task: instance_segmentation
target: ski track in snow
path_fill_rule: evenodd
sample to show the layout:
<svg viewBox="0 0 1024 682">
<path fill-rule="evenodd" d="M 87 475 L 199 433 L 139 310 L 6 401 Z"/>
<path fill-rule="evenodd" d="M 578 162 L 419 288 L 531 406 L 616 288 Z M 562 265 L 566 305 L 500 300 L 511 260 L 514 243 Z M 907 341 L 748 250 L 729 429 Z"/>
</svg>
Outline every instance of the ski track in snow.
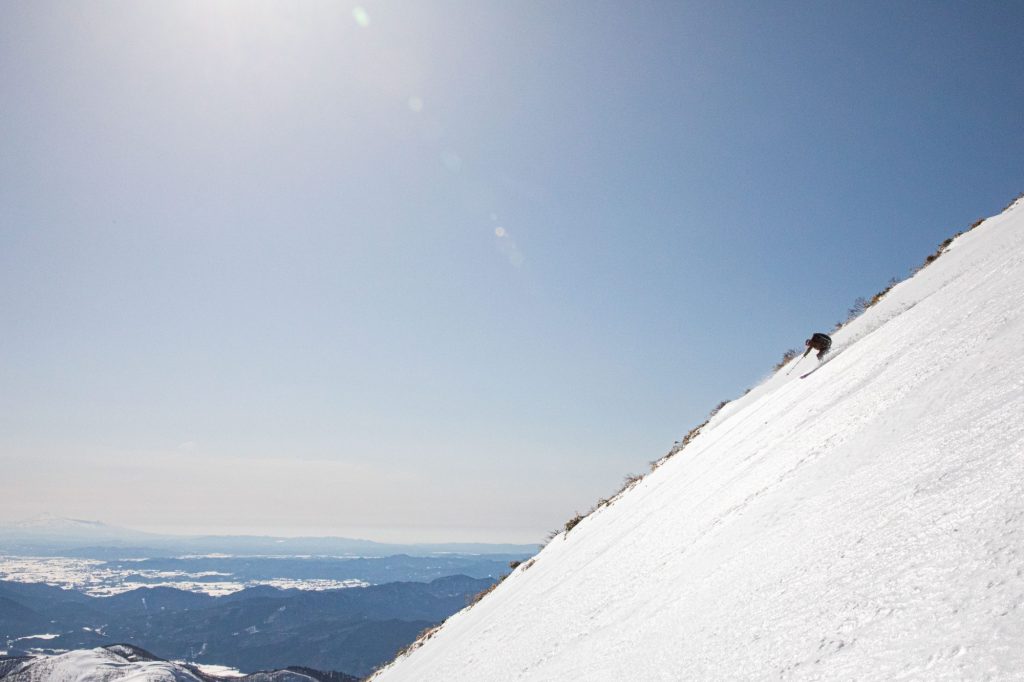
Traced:
<svg viewBox="0 0 1024 682">
<path fill-rule="evenodd" d="M 843 679 L 1024 680 L 1024 249 L 1024 204 L 1020 203 L 954 241 L 943 256 L 910 279 L 895 286 L 884 299 L 835 335 L 836 356 L 803 379 L 786 367 L 717 414 L 695 440 L 608 507 L 597 510 L 566 535 L 554 538 L 529 569 L 520 568 L 479 604 L 452 617 L 425 645 L 378 674 L 374 682 L 405 680 L 486 681 Z"/>
</svg>

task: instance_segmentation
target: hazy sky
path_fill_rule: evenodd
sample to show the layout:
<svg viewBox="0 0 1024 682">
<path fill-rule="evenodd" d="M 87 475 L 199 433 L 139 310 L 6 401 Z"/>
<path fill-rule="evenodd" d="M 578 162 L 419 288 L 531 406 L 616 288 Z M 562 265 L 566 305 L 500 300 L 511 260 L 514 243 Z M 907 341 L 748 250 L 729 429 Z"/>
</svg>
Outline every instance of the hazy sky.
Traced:
<svg viewBox="0 0 1024 682">
<path fill-rule="evenodd" d="M 162 531 L 361 535 L 373 539 L 534 541 L 617 488 L 624 474 L 643 471 L 715 405 L 759 381 L 786 349 L 843 318 L 856 297 L 873 295 L 975 219 L 996 213 L 1024 188 L 1024 2 L 412 2 L 46 2 L 0 2 L 0 523 L 46 512 Z"/>
</svg>

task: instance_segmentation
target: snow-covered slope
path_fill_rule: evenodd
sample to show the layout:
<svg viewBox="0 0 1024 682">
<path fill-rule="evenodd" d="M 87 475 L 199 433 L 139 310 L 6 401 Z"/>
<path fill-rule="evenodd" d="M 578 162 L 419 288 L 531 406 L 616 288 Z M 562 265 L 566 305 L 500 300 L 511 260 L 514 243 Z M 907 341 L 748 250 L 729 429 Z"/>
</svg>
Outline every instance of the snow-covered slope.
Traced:
<svg viewBox="0 0 1024 682">
<path fill-rule="evenodd" d="M 786 368 L 718 413 L 695 440 L 613 503 L 588 516 L 567 535 L 556 537 L 529 566 L 521 566 L 482 602 L 454 616 L 421 647 L 372 678 L 377 682 L 821 679 L 1024 679 L 1024 202 L 955 240 L 943 255 L 835 335 L 835 357 L 802 379 L 816 365 L 812 357 Z"/>
</svg>

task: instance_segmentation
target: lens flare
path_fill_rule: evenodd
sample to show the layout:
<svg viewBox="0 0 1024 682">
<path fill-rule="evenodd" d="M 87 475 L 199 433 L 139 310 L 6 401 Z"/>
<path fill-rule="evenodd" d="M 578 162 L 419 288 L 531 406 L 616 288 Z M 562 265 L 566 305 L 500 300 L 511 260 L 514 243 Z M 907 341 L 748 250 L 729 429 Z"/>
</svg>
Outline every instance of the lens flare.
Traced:
<svg viewBox="0 0 1024 682">
<path fill-rule="evenodd" d="M 369 26 L 370 22 L 370 17 L 366 9 L 361 6 L 357 6 L 352 10 L 353 18 L 360 27 L 365 28 Z"/>
<path fill-rule="evenodd" d="M 408 98 L 408 106 L 413 112 L 418 113 L 422 111 L 424 107 L 424 103 L 422 99 L 415 96 L 413 96 Z"/>
<path fill-rule="evenodd" d="M 443 165 L 451 172 L 458 172 L 462 167 L 462 160 L 460 156 L 451 150 L 446 150 L 441 155 L 441 160 Z"/>
</svg>

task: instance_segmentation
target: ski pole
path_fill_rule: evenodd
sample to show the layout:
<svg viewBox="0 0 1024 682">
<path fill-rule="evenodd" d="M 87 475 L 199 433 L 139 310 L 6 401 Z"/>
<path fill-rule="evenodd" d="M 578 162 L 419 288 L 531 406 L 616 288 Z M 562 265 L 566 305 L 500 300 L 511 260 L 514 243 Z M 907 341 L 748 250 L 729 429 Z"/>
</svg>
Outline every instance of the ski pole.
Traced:
<svg viewBox="0 0 1024 682">
<path fill-rule="evenodd" d="M 790 369 L 786 372 L 784 376 L 788 376 L 802 360 L 805 356 L 806 358 L 806 353 L 798 359 L 797 360 Z"/>
</svg>

